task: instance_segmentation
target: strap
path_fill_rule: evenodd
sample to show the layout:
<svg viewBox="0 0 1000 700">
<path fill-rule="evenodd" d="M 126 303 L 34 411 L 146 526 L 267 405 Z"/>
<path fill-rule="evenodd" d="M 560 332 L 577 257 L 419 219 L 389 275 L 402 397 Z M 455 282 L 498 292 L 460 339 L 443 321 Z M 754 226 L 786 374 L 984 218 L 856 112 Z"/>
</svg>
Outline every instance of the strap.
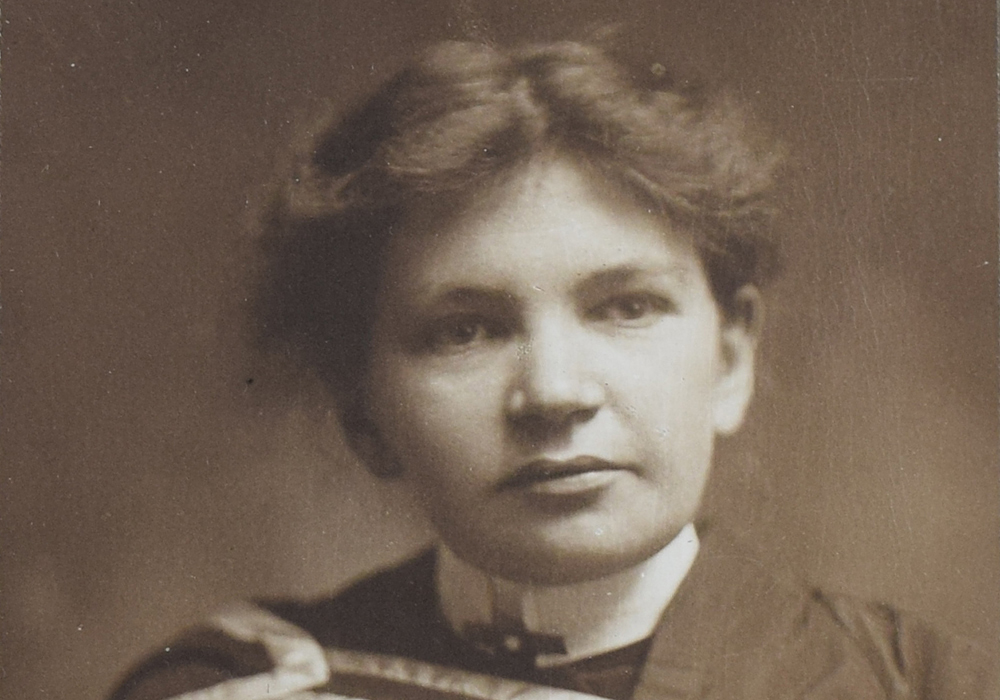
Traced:
<svg viewBox="0 0 1000 700">
<path fill-rule="evenodd" d="M 274 666 L 268 672 L 222 682 L 211 687 L 176 696 L 170 700 L 283 700 L 301 697 L 300 692 L 323 685 L 329 679 L 329 671 L 322 647 L 305 631 L 261 608 L 247 604 L 237 604 L 222 611 L 210 620 L 210 625 L 239 640 L 264 646 Z M 326 696 L 332 699 L 337 696 Z"/>
<path fill-rule="evenodd" d="M 574 691 L 513 680 L 422 662 L 407 658 L 341 649 L 326 649 L 326 656 L 331 675 L 328 687 L 335 691 L 361 695 L 372 700 L 408 700 L 415 697 L 454 700 L 601 700 L 596 696 Z M 340 697 L 318 695 L 320 699 Z"/>
<path fill-rule="evenodd" d="M 300 628 L 261 608 L 246 604 L 240 604 L 228 608 L 209 620 L 211 626 L 238 640 L 263 645 L 274 665 L 270 671 L 219 683 L 211 687 L 176 696 L 170 700 L 410 700 L 415 697 L 446 700 L 599 700 L 597 696 L 475 673 L 400 657 L 343 649 L 323 649 L 314 638 Z"/>
</svg>

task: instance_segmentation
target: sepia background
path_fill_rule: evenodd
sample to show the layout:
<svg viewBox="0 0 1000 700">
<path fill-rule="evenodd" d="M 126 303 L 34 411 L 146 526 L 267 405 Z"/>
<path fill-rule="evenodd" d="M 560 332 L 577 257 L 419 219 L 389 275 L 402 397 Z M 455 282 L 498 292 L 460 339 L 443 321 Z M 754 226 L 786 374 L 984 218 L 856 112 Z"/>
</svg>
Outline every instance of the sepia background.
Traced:
<svg viewBox="0 0 1000 700">
<path fill-rule="evenodd" d="M 135 659 L 228 599 L 264 594 L 316 595 L 420 545 L 427 531 L 346 457 L 331 422 L 280 397 L 284 376 L 250 358 L 239 340 L 240 271 L 248 235 L 283 147 L 303 133 L 324 104 L 347 105 L 393 71 L 416 48 L 440 38 L 543 39 L 575 34 L 596 23 L 627 21 L 634 46 L 682 74 L 721 79 L 748 100 L 793 154 L 785 226 L 789 269 L 773 291 L 757 401 L 745 432 L 722 447 L 708 508 L 720 522 L 754 540 L 764 556 L 832 589 L 888 600 L 995 649 L 1000 638 L 1000 491 L 998 487 L 995 22 L 992 3 L 915 0 L 577 0 L 327 1 L 36 0 L 5 3 L 2 17 L 2 156 L 0 160 L 2 319 L 0 518 L 0 696 L 14 698 L 99 698 Z"/>
</svg>

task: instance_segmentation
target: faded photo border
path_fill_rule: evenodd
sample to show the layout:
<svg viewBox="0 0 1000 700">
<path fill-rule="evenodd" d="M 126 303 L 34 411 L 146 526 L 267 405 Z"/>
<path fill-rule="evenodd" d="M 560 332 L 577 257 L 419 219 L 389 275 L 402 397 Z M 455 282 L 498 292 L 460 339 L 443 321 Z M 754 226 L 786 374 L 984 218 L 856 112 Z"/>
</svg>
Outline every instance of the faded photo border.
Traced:
<svg viewBox="0 0 1000 700">
<path fill-rule="evenodd" d="M 744 431 L 721 445 L 705 509 L 711 517 L 751 539 L 775 566 L 788 566 L 823 587 L 891 603 L 997 651 L 1000 637 L 1000 462 L 998 454 L 996 11 L 989 3 L 696 1 L 389 2 L 135 1 L 112 3 L 43 0 L 6 3 L 0 15 L 0 435 L 0 696 L 9 697 L 102 697 L 132 662 L 227 601 L 265 595 L 316 596 L 417 549 L 429 532 L 388 488 L 372 483 L 348 453 L 315 387 L 303 386 L 248 349 L 242 323 L 250 241 L 288 147 L 306 137 L 318 114 L 350 108 L 421 47 L 438 40 L 471 38 L 505 43 L 573 37 L 612 25 L 640 55 L 681 75 L 728 86 L 783 143 L 789 154 L 780 227 L 786 270 L 770 292 L 756 396 Z"/>
</svg>

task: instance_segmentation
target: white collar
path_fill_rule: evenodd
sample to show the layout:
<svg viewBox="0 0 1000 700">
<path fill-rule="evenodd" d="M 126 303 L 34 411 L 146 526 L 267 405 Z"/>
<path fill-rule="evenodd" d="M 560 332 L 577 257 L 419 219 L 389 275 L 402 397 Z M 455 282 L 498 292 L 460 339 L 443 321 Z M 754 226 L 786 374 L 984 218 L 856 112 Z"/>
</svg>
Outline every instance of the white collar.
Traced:
<svg viewBox="0 0 1000 700">
<path fill-rule="evenodd" d="M 566 647 L 567 654 L 541 654 L 536 660 L 536 665 L 543 667 L 572 662 L 627 646 L 650 636 L 694 561 L 699 550 L 699 540 L 693 524 L 687 524 L 669 544 L 653 556 L 635 567 L 603 578 L 570 585 L 548 586 L 516 583 L 493 577 L 465 563 L 445 546 L 440 544 L 436 576 L 441 611 L 452 628 L 460 634 L 467 624 L 490 624 L 498 617 L 519 620 L 529 632 L 561 636 Z"/>
</svg>

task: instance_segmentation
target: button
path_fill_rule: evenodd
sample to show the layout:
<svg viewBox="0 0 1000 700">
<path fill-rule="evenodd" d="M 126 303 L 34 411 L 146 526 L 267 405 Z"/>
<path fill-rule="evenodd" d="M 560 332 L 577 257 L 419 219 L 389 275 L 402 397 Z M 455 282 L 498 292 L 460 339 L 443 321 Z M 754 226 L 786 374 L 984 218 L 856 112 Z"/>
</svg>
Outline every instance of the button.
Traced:
<svg viewBox="0 0 1000 700">
<path fill-rule="evenodd" d="M 516 653 L 520 651 L 522 647 L 522 641 L 517 635 L 505 635 L 503 641 L 503 645 L 506 651 L 512 653 Z"/>
</svg>

